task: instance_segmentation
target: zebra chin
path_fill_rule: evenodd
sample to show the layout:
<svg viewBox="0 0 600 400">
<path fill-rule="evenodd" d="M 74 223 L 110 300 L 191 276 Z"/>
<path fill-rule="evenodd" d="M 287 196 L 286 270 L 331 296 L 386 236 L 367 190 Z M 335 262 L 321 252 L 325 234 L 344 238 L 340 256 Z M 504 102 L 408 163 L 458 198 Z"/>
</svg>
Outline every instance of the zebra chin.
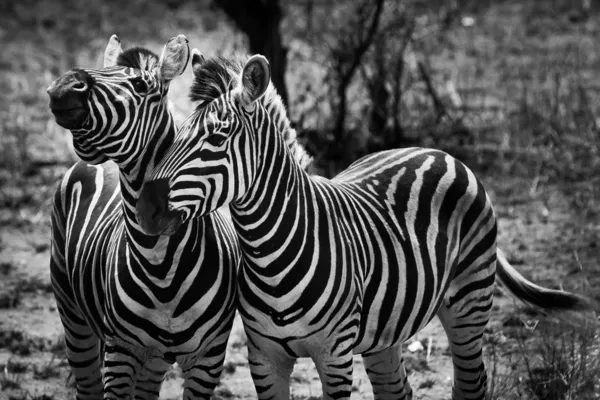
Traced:
<svg viewBox="0 0 600 400">
<path fill-rule="evenodd" d="M 62 127 L 69 130 L 80 130 L 85 127 L 86 123 L 89 119 L 89 113 L 87 109 L 83 107 L 80 107 L 67 110 L 61 110 L 51 109 L 57 124 Z"/>
</svg>

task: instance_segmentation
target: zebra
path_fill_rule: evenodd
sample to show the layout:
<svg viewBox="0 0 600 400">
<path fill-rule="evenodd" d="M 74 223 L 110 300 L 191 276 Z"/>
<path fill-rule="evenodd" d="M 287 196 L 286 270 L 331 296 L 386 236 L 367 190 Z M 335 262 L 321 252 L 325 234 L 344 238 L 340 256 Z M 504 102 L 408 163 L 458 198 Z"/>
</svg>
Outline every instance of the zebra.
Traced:
<svg viewBox="0 0 600 400">
<path fill-rule="evenodd" d="M 185 70 L 190 54 L 187 39 L 182 35 L 172 38 L 164 47 L 161 56 L 138 46 L 123 51 L 118 36 L 112 35 L 106 48 L 103 69 L 73 69 L 54 81 L 48 89 L 51 110 L 58 125 L 71 130 L 74 149 L 81 160 L 68 170 L 55 191 L 52 216 L 51 281 L 65 335 L 67 356 L 75 378 L 77 399 L 122 398 L 157 399 L 166 370 L 176 362 L 180 365 L 184 379 L 184 399 L 209 398 L 219 380 L 237 303 L 236 276 L 241 257 L 237 236 L 230 219 L 218 211 L 204 218 L 177 225 L 167 236 L 146 235 L 137 224 L 134 211 L 144 178 L 162 156 L 173 140 L 176 130 L 167 95 L 170 81 Z"/>
<path fill-rule="evenodd" d="M 486 392 L 486 374 L 482 357 L 482 337 L 490 316 L 496 277 L 515 296 L 550 313 L 565 310 L 584 310 L 591 306 L 588 299 L 566 292 L 543 288 L 525 279 L 512 267 L 497 246 L 497 225 L 495 212 L 481 182 L 465 165 L 439 149 L 409 148 L 378 152 L 361 158 L 331 180 L 306 172 L 310 159 L 298 141 L 279 96 L 270 82 L 269 64 L 263 56 L 204 59 L 195 49 L 191 54 L 194 78 L 189 97 L 199 103 L 178 131 L 175 141 L 144 184 L 136 210 L 139 223 L 150 234 L 162 233 L 171 224 L 180 224 L 228 204 L 244 257 L 238 276 L 239 309 L 248 338 L 248 362 L 259 399 L 289 399 L 289 378 L 296 358 L 309 356 L 315 363 L 326 399 L 349 399 L 352 388 L 353 354 L 361 354 L 376 399 L 412 399 L 412 394 L 401 355 L 401 345 L 437 315 L 448 337 L 454 368 L 452 399 L 484 399 Z"/>
</svg>

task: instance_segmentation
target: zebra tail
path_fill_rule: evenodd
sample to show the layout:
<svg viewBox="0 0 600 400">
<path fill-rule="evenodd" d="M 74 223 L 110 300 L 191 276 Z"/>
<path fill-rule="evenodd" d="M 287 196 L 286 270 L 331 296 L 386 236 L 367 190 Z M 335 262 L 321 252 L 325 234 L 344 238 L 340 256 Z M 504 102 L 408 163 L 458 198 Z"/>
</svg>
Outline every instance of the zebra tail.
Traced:
<svg viewBox="0 0 600 400">
<path fill-rule="evenodd" d="M 497 258 L 498 262 L 496 270 L 496 274 L 500 284 L 504 288 L 513 296 L 528 305 L 552 315 L 573 325 L 582 326 L 597 325 L 596 315 L 599 311 L 600 307 L 596 301 L 590 298 L 564 291 L 545 288 L 538 285 L 528 280 L 515 269 L 508 261 L 502 251 L 497 249 Z M 563 313 L 566 311 L 573 311 L 576 313 Z"/>
</svg>

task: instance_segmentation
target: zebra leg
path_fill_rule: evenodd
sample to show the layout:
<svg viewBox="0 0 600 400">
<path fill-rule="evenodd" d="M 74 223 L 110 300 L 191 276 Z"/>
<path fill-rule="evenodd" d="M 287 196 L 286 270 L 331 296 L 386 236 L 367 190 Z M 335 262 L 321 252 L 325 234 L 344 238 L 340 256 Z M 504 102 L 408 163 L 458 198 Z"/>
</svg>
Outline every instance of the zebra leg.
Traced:
<svg viewBox="0 0 600 400">
<path fill-rule="evenodd" d="M 492 282 L 490 286 L 481 285 L 468 293 L 463 290 L 469 284 L 458 285 L 459 291 L 453 290 L 454 296 L 447 295 L 437 314 L 448 337 L 454 368 L 454 378 L 452 396 L 453 400 L 474 399 L 485 399 L 487 386 L 487 378 L 482 355 L 483 339 L 483 334 L 491 313 L 494 286 Z M 469 283 L 473 286 L 475 279 L 470 279 Z M 484 268 L 493 273 L 493 269 Z"/>
<path fill-rule="evenodd" d="M 372 385 L 375 399 L 390 400 L 412 400 L 412 390 L 408 381 L 403 359 L 401 353 L 402 347 L 398 346 L 389 348 L 363 356 L 364 365 L 370 381 Z"/>
<path fill-rule="evenodd" d="M 250 336 L 248 336 L 248 359 L 250 370 L 257 394 L 259 400 L 273 399 L 274 400 L 289 400 L 290 396 L 290 376 L 293 370 L 295 359 L 279 348 L 274 350 L 272 346 L 265 346 L 260 349 L 255 345 Z"/>
<path fill-rule="evenodd" d="M 321 380 L 323 391 L 323 400 L 334 399 L 350 399 L 352 389 L 353 375 L 353 359 L 351 350 L 340 356 L 328 358 L 329 357 L 320 357 L 314 360 Z"/>
<path fill-rule="evenodd" d="M 74 307 L 68 307 L 63 304 L 58 306 L 59 313 L 64 326 L 66 349 L 66 355 L 74 376 L 76 384 L 76 400 L 98 400 L 102 398 L 103 389 L 102 384 L 102 376 L 101 371 L 102 363 L 100 355 L 100 341 L 79 313 L 78 309 Z"/>
<path fill-rule="evenodd" d="M 104 367 L 103 379 L 104 389 L 104 400 L 115 399 L 130 399 L 134 398 L 134 391 L 138 374 L 141 373 L 145 360 L 141 360 L 127 348 L 109 342 L 105 342 Z"/>
<path fill-rule="evenodd" d="M 144 365 L 138 375 L 135 386 L 135 400 L 158 400 L 161 386 L 166 372 L 167 372 L 171 365 L 163 359 L 159 357 L 151 357 Z"/>
<path fill-rule="evenodd" d="M 193 357 L 187 360 L 181 360 L 180 363 L 184 379 L 184 389 L 183 400 L 200 399 L 210 399 L 213 393 L 215 388 L 218 384 L 222 373 L 225 356 L 228 333 L 221 339 L 221 342 L 214 346 L 205 354 L 200 357 Z"/>
<path fill-rule="evenodd" d="M 57 304 L 57 307 L 65 333 L 66 355 L 74 376 L 76 384 L 76 400 L 97 400 L 103 397 L 101 369 L 102 365 L 101 352 L 101 341 L 94 333 L 83 317 L 79 308 L 73 299 L 73 294 L 64 266 L 64 259 L 55 241 L 52 250 L 52 257 L 50 265 L 52 286 Z"/>
</svg>

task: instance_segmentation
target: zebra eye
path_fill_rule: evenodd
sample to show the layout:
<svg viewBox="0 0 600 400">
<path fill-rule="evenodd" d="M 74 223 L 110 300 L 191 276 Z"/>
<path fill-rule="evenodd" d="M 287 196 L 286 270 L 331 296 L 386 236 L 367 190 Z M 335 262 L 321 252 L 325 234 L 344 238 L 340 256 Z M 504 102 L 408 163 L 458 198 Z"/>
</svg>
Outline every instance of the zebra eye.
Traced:
<svg viewBox="0 0 600 400">
<path fill-rule="evenodd" d="M 210 134 L 206 139 L 206 140 L 211 146 L 218 147 L 222 145 L 226 139 L 226 136 L 219 134 Z"/>
<path fill-rule="evenodd" d="M 133 81 L 133 85 L 136 91 L 140 92 L 144 92 L 147 91 L 148 87 L 146 83 L 143 79 L 137 79 Z"/>
</svg>

